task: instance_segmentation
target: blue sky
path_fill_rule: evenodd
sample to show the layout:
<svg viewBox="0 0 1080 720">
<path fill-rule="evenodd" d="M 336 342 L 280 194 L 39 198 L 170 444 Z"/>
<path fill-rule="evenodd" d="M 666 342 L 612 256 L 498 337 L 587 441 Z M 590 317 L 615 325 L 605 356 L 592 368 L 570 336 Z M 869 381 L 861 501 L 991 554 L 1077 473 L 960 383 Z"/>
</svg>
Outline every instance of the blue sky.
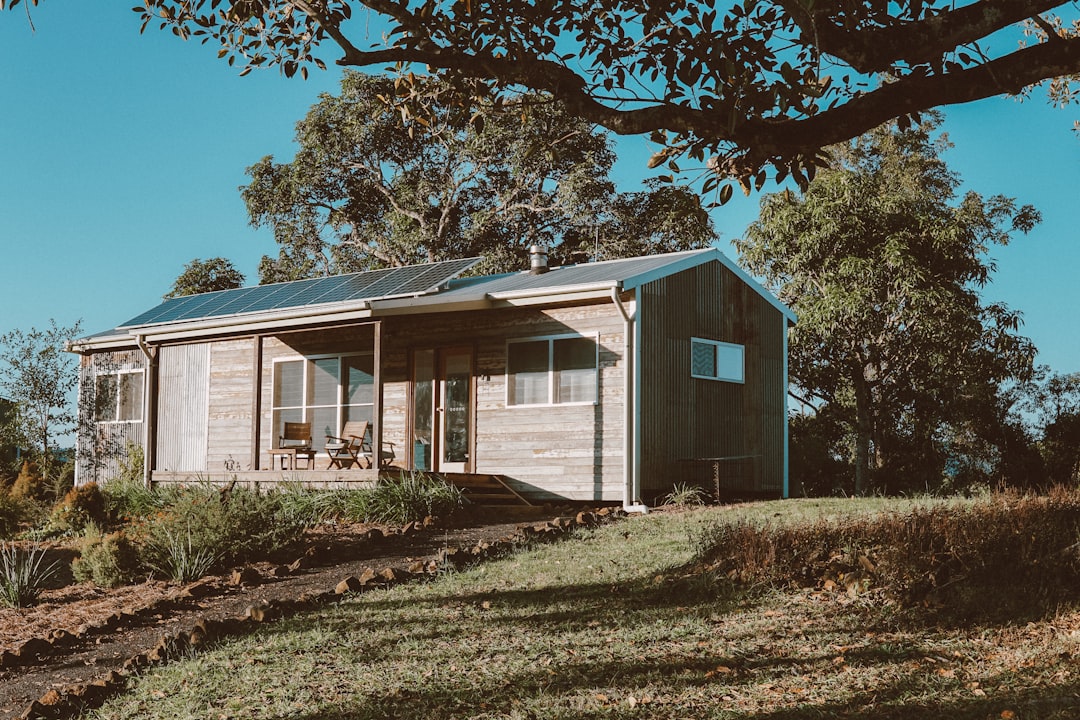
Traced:
<svg viewBox="0 0 1080 720">
<path fill-rule="evenodd" d="M 51 318 L 66 326 L 81 318 L 86 332 L 108 329 L 158 303 L 186 262 L 194 258 L 229 257 L 253 284 L 260 256 L 277 252 L 269 232 L 250 229 L 237 188 L 247 180 L 243 170 L 268 153 L 284 161 L 293 156 L 293 127 L 321 92 L 335 92 L 339 76 L 328 52 L 329 73 L 313 72 L 310 80 L 286 79 L 273 70 L 238 77 L 238 70 L 217 59 L 215 49 L 152 29 L 140 36 L 138 17 L 124 4 L 49 0 L 31 11 L 37 32 L 32 32 L 22 10 L 0 13 L 0 247 L 0 332 L 46 326 Z M 1003 193 L 1040 208 L 1045 220 L 1035 232 L 994 253 L 999 271 L 983 295 L 1024 312 L 1025 332 L 1040 348 L 1040 361 L 1062 372 L 1080 372 L 1080 334 L 1070 328 L 1068 311 L 1080 302 L 1075 214 L 1080 197 L 1080 139 L 1071 131 L 1076 109 L 1057 110 L 1046 105 L 1038 93 L 1029 101 L 998 99 L 946 109 L 946 130 L 956 147 L 945 157 L 970 188 L 987 195 Z M 644 165 L 652 150 L 642 138 L 620 139 L 618 177 L 623 189 L 636 189 L 649 172 Z M 736 238 L 757 215 L 758 197 L 736 199 L 714 212 L 715 225 L 725 239 Z"/>
</svg>

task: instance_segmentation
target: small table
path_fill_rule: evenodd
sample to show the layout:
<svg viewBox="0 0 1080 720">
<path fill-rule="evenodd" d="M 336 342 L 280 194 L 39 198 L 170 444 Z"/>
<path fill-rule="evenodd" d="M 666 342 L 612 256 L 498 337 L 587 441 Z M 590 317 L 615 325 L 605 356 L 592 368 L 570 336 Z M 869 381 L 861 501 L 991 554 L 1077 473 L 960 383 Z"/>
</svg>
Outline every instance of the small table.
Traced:
<svg viewBox="0 0 1080 720">
<path fill-rule="evenodd" d="M 296 470 L 297 457 L 303 457 L 307 463 L 307 469 L 312 469 L 314 464 L 315 450 L 308 446 L 301 447 L 276 448 L 268 450 L 270 458 L 271 469 L 275 469 L 276 458 L 281 457 L 281 470 Z"/>
</svg>

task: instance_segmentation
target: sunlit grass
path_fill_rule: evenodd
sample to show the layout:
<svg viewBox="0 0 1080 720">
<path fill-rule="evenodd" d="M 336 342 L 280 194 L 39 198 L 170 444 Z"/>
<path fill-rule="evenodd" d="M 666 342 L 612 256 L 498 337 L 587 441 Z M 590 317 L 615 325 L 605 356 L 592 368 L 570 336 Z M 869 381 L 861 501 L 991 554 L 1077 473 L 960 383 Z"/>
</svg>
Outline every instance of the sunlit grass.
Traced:
<svg viewBox="0 0 1080 720">
<path fill-rule="evenodd" d="M 148 674 L 92 717 L 110 718 L 420 718 L 427 720 L 458 718 L 970 718 L 1075 718 L 1080 710 L 1080 616 L 1070 610 L 1049 621 L 1018 627 L 985 627 L 968 630 L 902 629 L 847 595 L 812 591 L 772 592 L 749 599 L 723 584 L 681 577 L 675 569 L 692 559 L 692 536 L 720 513 L 778 521 L 776 513 L 812 519 L 831 514 L 889 512 L 896 501 L 837 500 L 770 503 L 651 515 L 584 532 L 572 542 L 542 546 L 435 581 L 362 594 L 342 604 L 301 615 Z"/>
</svg>

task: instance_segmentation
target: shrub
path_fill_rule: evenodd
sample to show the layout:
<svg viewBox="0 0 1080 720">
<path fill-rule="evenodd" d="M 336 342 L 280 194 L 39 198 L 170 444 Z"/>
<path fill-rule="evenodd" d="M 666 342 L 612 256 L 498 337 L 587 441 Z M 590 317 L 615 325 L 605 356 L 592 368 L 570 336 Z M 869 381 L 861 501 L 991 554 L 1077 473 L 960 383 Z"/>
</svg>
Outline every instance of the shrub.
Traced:
<svg viewBox="0 0 1080 720">
<path fill-rule="evenodd" d="M 166 507 L 174 493 L 153 489 L 146 486 L 141 479 L 133 480 L 121 476 L 108 482 L 101 488 L 104 502 L 105 515 L 111 520 L 116 521 L 128 518 L 140 518 L 148 516 Z"/>
<path fill-rule="evenodd" d="M 105 499 L 98 485 L 94 481 L 80 486 L 71 488 L 54 508 L 50 517 L 50 525 L 61 531 L 68 532 L 81 532 L 88 524 L 93 523 L 100 525 L 106 521 Z"/>
<path fill-rule="evenodd" d="M 36 602 L 42 588 L 56 573 L 58 566 L 57 561 L 44 566 L 45 551 L 38 546 L 33 546 L 22 552 L 13 544 L 2 543 L 0 547 L 0 604 L 16 608 L 29 606 Z"/>
<path fill-rule="evenodd" d="M 944 503 L 903 514 L 785 527 L 738 522 L 714 524 L 697 539 L 698 563 L 708 570 L 720 572 L 745 584 L 800 585 L 843 589 L 854 595 L 872 588 L 891 603 L 908 608 L 930 608 L 942 619 L 964 622 L 1028 620 L 1054 612 L 1061 603 L 1075 602 L 1080 592 L 1080 491 L 1057 491 L 1043 497 L 1000 494 L 965 505 Z"/>
<path fill-rule="evenodd" d="M 148 540 L 149 560 L 149 569 L 174 581 L 184 583 L 200 578 L 216 567 L 221 556 L 215 553 L 212 544 L 204 545 L 198 541 L 208 539 L 201 532 L 194 535 L 190 526 L 183 530 L 168 526 L 163 526 Z"/>
<path fill-rule="evenodd" d="M 464 499 L 460 489 L 444 480 L 421 473 L 403 473 L 397 478 L 380 481 L 372 491 L 359 491 L 364 495 L 350 500 L 351 517 L 359 521 L 392 524 L 403 524 L 430 516 L 437 517 L 447 517 L 464 505 Z"/>
<path fill-rule="evenodd" d="M 190 574 L 184 568 L 206 564 L 204 572 L 254 560 L 261 560 L 294 543 L 299 539 L 305 527 L 303 521 L 284 512 L 281 493 L 260 494 L 255 491 L 237 487 L 224 494 L 208 484 L 184 488 L 170 505 L 145 519 L 139 526 L 140 538 L 140 559 L 146 567 L 173 577 Z"/>
<path fill-rule="evenodd" d="M 46 499 L 49 488 L 36 463 L 27 459 L 22 465 L 19 473 L 9 493 L 17 499 L 29 499 L 41 501 Z"/>
<path fill-rule="evenodd" d="M 278 498 L 283 514 L 294 521 L 310 527 L 330 519 L 347 517 L 349 497 L 359 491 L 349 490 L 322 490 L 307 488 L 298 483 L 294 484 L 290 483 L 280 487 Z"/>
<path fill-rule="evenodd" d="M 23 500 L 13 497 L 6 492 L 0 490 L 0 539 L 10 538 L 17 533 L 27 514 L 26 504 Z"/>
<path fill-rule="evenodd" d="M 80 545 L 80 556 L 72 563 L 72 573 L 78 582 L 93 582 L 96 586 L 109 588 L 132 582 L 139 574 L 139 560 L 135 546 L 123 531 L 103 534 L 96 524 L 88 524 Z"/>
<path fill-rule="evenodd" d="M 708 497 L 708 493 L 701 487 L 689 484 L 675 484 L 671 492 L 664 496 L 663 501 L 663 505 L 682 506 L 699 506 L 704 505 Z"/>
</svg>

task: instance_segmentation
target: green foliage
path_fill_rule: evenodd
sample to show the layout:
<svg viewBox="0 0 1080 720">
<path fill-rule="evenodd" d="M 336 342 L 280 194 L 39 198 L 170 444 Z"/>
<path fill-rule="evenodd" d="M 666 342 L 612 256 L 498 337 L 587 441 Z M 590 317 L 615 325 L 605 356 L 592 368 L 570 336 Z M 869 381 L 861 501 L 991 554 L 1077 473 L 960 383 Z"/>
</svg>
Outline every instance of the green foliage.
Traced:
<svg viewBox="0 0 1080 720">
<path fill-rule="evenodd" d="M 681 484 L 677 483 L 673 487 L 672 491 L 663 497 L 663 505 L 680 506 L 697 506 L 704 505 L 708 497 L 708 493 L 701 487 L 689 484 Z"/>
<path fill-rule="evenodd" d="M 10 538 L 16 534 L 27 516 L 27 509 L 25 501 L 12 495 L 4 490 L 0 490 L 0 539 Z"/>
<path fill-rule="evenodd" d="M 164 297 L 165 299 L 242 287 L 245 280 L 243 274 L 238 271 L 230 260 L 219 257 L 203 260 L 196 258 L 185 265 L 183 270 L 174 282 L 172 289 Z"/>
<path fill-rule="evenodd" d="M 225 493 L 209 485 L 184 487 L 167 507 L 148 517 L 138 526 L 137 534 L 142 562 L 145 566 L 171 576 L 184 575 L 207 563 L 207 568 L 221 569 L 245 562 L 264 559 L 296 542 L 301 535 L 305 526 L 302 520 L 285 512 L 281 493 L 262 493 L 237 486 Z"/>
<path fill-rule="evenodd" d="M 931 137 L 941 119 L 934 114 L 915 127 L 883 126 L 834 151 L 837 166 L 819 174 L 802 194 L 785 192 L 764 197 L 760 217 L 736 244 L 746 267 L 764 280 L 800 317 L 790 336 L 790 370 L 796 394 L 808 408 L 827 408 L 845 427 L 857 492 L 936 489 L 948 476 L 958 457 L 987 482 L 1000 480 L 1001 428 L 1011 422 L 1000 392 L 1002 383 L 1025 379 L 1031 372 L 1034 346 L 1018 333 L 1019 314 L 998 303 L 984 303 L 980 294 L 993 272 L 990 247 L 1007 244 L 1014 231 L 1028 232 L 1040 217 L 1034 209 L 1000 196 L 985 198 L 971 191 L 958 199 L 959 178 L 939 159 L 945 141 Z"/>
<path fill-rule="evenodd" d="M 421 473 L 403 472 L 398 478 L 382 479 L 372 491 L 359 491 L 349 502 L 348 510 L 352 518 L 359 521 L 395 525 L 400 525 L 430 517 L 446 518 L 464 505 L 464 498 L 460 489 L 444 480 Z"/>
<path fill-rule="evenodd" d="M 37 463 L 31 460 L 25 460 L 15 481 L 10 490 L 10 494 L 15 498 L 42 501 L 47 500 L 49 487 L 39 469 Z"/>
<path fill-rule="evenodd" d="M 59 503 L 54 506 L 50 518 L 50 525 L 63 532 L 79 532 L 86 528 L 90 523 L 100 525 L 106 522 L 106 507 L 104 495 L 96 483 L 91 482 L 70 489 Z"/>
<path fill-rule="evenodd" d="M 37 546 L 32 546 L 25 550 L 20 549 L 14 544 L 0 543 L 0 605 L 16 608 L 26 607 L 36 603 L 41 590 L 57 572 L 58 562 L 45 564 L 46 550 Z"/>
<path fill-rule="evenodd" d="M 327 520 L 349 516 L 348 508 L 351 496 L 365 491 L 355 490 L 320 490 L 306 487 L 299 483 L 285 485 L 278 490 L 282 514 L 303 526 L 313 526 Z"/>
<path fill-rule="evenodd" d="M 292 162 L 281 164 L 268 157 L 247 170 L 252 182 L 241 190 L 253 225 L 271 227 L 281 248 L 277 258 L 264 257 L 259 269 L 262 283 L 471 256 L 485 257 L 476 272 L 499 272 L 525 268 L 529 244 L 548 244 L 553 264 L 707 247 L 716 237 L 698 197 L 683 187 L 662 186 L 631 193 L 616 193 L 609 177 L 615 158 L 609 137 L 543 96 L 530 96 L 517 99 L 530 107 L 527 113 L 491 106 L 476 114 L 435 101 L 425 106 L 422 118 L 403 123 L 401 114 L 386 101 L 396 93 L 393 79 L 346 73 L 338 96 L 324 95 L 297 127 L 298 152 Z M 429 80 L 429 91 L 436 94 L 447 85 Z"/>
<path fill-rule="evenodd" d="M 276 65 L 286 77 L 306 77 L 310 67 L 324 68 L 327 56 L 343 65 L 381 70 L 395 62 L 401 77 L 385 102 L 400 101 L 400 116 L 411 121 L 428 95 L 413 74 L 423 67 L 449 78 L 446 94 L 470 110 L 479 102 L 513 104 L 512 90 L 521 87 L 553 93 L 588 120 L 623 134 L 646 134 L 662 147 L 650 163 L 678 174 L 683 154 L 724 201 L 733 187 L 718 180 L 734 175 L 746 189 L 766 183 L 767 170 L 781 180 L 790 175 L 802 184 L 829 161 L 820 148 L 859 134 L 895 116 L 905 125 L 932 107 L 1000 95 L 1080 70 L 1071 43 L 1076 34 L 1077 9 L 1059 0 L 1036 6 L 980 0 L 960 5 L 940 0 L 902 0 L 898 2 L 791 3 L 780 0 L 722 3 L 679 0 L 660 4 L 629 0 L 547 3 L 429 1 L 421 4 L 335 0 L 315 6 L 277 0 L 220 3 L 201 0 L 148 0 L 133 7 L 145 27 L 167 29 L 180 38 L 198 37 L 229 63 L 245 66 L 241 73 Z M 995 34 L 1026 20 L 1029 36 L 1023 43 L 997 41 Z M 1053 100 L 1066 104 L 1074 98 L 1068 82 L 1053 82 Z M 382 43 L 372 28 L 382 29 Z"/>
<path fill-rule="evenodd" d="M 189 525 L 185 528 L 179 528 L 169 524 L 155 525 L 155 532 L 147 538 L 143 549 L 146 563 L 152 571 L 176 582 L 185 583 L 198 579 L 220 565 L 221 556 L 215 553 L 214 547 L 218 545 L 219 538 L 206 534 L 203 528 L 194 529 Z"/>
<path fill-rule="evenodd" d="M 909 512 L 791 525 L 722 520 L 707 527 L 696 539 L 699 567 L 731 577 L 745 585 L 800 586 L 846 591 L 853 596 L 875 593 L 902 608 L 929 610 L 941 619 L 959 623 L 1023 621 L 1053 613 L 1062 603 L 1075 603 L 1080 591 L 1080 491 L 1058 489 L 1047 496 L 999 494 L 967 504 L 941 503 Z"/>
<path fill-rule="evenodd" d="M 78 582 L 91 582 L 100 587 L 110 588 L 130 583 L 139 575 L 139 556 L 136 548 L 125 532 L 120 531 L 104 534 L 97 525 L 91 523 L 87 525 L 79 545 L 80 555 L 72 564 L 72 573 Z"/>
<path fill-rule="evenodd" d="M 17 405 L 16 421 L 9 426 L 17 445 L 25 444 L 43 464 L 43 475 L 50 475 L 53 458 L 52 438 L 74 429 L 75 418 L 70 397 L 78 382 L 75 356 L 65 350 L 67 343 L 75 338 L 80 331 L 80 321 L 69 327 L 58 326 L 55 321 L 50 321 L 50 328 L 43 330 L 33 328 L 29 331 L 15 330 L 0 336 L 0 393 Z"/>
</svg>

